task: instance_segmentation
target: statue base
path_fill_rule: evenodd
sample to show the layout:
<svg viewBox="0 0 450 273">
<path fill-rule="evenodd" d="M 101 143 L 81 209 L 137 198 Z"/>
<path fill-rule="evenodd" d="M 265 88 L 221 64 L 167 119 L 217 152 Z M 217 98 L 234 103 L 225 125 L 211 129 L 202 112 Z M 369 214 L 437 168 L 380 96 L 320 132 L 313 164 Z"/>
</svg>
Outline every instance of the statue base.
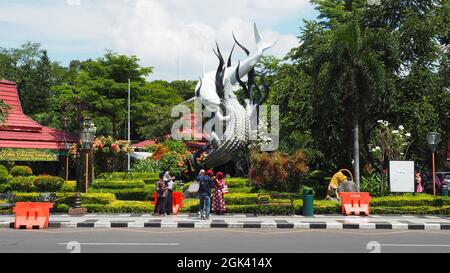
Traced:
<svg viewBox="0 0 450 273">
<path fill-rule="evenodd" d="M 86 213 L 87 215 L 87 208 L 69 208 L 68 214 L 70 215 L 68 216 L 77 217 L 81 217 L 85 215 Z"/>
</svg>

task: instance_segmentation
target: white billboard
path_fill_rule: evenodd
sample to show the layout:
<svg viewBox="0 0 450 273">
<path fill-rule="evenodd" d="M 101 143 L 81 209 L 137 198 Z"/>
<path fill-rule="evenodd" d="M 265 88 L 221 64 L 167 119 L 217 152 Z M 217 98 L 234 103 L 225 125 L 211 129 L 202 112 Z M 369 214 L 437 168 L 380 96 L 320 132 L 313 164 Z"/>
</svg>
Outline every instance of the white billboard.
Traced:
<svg viewBox="0 0 450 273">
<path fill-rule="evenodd" d="M 390 189 L 391 192 L 414 192 L 415 178 L 414 161 L 390 161 L 389 164 Z"/>
</svg>

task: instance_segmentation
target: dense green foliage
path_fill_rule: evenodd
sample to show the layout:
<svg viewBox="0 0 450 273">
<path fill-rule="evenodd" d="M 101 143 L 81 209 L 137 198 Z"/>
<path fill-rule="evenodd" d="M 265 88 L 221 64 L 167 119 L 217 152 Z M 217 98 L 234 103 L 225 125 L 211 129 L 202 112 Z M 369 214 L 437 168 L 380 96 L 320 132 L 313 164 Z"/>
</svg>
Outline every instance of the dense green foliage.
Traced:
<svg viewBox="0 0 450 273">
<path fill-rule="evenodd" d="M 27 166 L 15 166 L 11 168 L 10 173 L 13 177 L 22 176 L 31 176 L 33 173 L 31 168 Z"/>
<path fill-rule="evenodd" d="M 31 192 L 35 191 L 35 188 L 34 183 L 35 177 L 33 176 L 16 176 L 18 177 L 13 177 L 9 183 L 11 188 L 11 190 L 21 192 Z"/>
<path fill-rule="evenodd" d="M 64 184 L 64 179 L 63 179 L 59 177 L 47 175 L 40 175 L 35 178 L 33 182 L 35 187 L 41 192 L 57 192 L 61 189 Z"/>
</svg>

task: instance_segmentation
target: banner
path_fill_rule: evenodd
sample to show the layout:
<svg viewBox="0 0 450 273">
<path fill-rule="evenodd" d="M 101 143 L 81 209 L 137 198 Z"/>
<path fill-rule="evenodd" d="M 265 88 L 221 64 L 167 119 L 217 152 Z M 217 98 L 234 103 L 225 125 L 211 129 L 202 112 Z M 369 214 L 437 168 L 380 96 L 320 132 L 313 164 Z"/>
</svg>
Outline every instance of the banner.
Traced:
<svg viewBox="0 0 450 273">
<path fill-rule="evenodd" d="M 58 151 L 47 149 L 32 149 L 10 148 L 0 148 L 0 161 L 58 161 Z"/>
</svg>

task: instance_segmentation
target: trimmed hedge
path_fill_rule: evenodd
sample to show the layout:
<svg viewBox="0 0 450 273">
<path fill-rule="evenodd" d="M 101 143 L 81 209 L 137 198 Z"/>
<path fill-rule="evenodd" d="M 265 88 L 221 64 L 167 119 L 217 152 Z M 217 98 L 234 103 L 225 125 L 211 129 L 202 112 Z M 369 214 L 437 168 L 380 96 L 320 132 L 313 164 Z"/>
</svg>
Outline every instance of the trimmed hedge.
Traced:
<svg viewBox="0 0 450 273">
<path fill-rule="evenodd" d="M 34 180 L 34 184 L 37 189 L 41 192 L 58 192 L 62 187 L 64 183 L 64 179 L 60 177 L 47 175 L 38 175 Z"/>
<path fill-rule="evenodd" d="M 14 177 L 22 176 L 27 177 L 25 176 L 30 176 L 33 174 L 32 169 L 28 166 L 13 166 L 10 171 L 10 175 L 12 175 Z"/>
<path fill-rule="evenodd" d="M 423 194 L 419 194 L 415 196 L 407 196 L 409 195 L 401 196 L 391 196 L 372 198 L 371 201 L 371 206 L 386 207 L 390 207 L 413 206 L 437 206 L 450 205 L 450 197 L 436 196 L 436 197 L 429 195 Z"/>
<path fill-rule="evenodd" d="M 111 203 L 117 200 L 114 194 L 108 193 L 81 193 L 82 203 L 87 204 L 99 204 L 103 205 Z M 75 200 L 75 193 L 57 193 L 55 203 L 58 204 L 63 204 L 67 205 L 72 206 Z M 36 192 L 32 193 L 19 193 L 15 192 L 16 198 L 16 202 L 34 202 L 38 201 L 40 194 Z"/>
<path fill-rule="evenodd" d="M 154 210 L 154 206 L 150 202 L 132 201 L 115 201 L 108 205 L 86 204 L 81 206 L 88 209 L 88 212 L 94 213 L 152 213 Z"/>
<path fill-rule="evenodd" d="M 145 184 L 144 184 L 143 180 L 111 180 L 97 179 L 92 183 L 91 187 L 97 189 L 123 189 L 140 188 L 144 188 Z"/>
<path fill-rule="evenodd" d="M 115 195 L 118 200 L 143 201 L 148 200 L 148 192 L 143 188 L 120 189 L 102 189 L 90 188 L 89 191 L 91 193 L 110 193 Z"/>
<path fill-rule="evenodd" d="M 159 180 L 159 174 L 157 173 L 144 173 L 128 172 L 130 173 L 122 172 L 114 172 L 112 173 L 103 173 L 98 176 L 98 178 L 102 179 L 111 180 L 142 180 L 155 181 Z"/>
<path fill-rule="evenodd" d="M 5 166 L 1 165 L 0 166 L 0 184 L 5 184 L 9 182 L 12 177 L 9 174 L 8 170 Z"/>
<path fill-rule="evenodd" d="M 61 192 L 72 192 L 72 193 L 76 191 L 76 181 L 65 181 L 60 191 Z"/>
<path fill-rule="evenodd" d="M 35 176 L 16 176 L 18 177 L 13 177 L 9 183 L 11 187 L 11 190 L 15 191 L 24 192 L 31 192 L 35 191 L 35 187 L 33 182 L 35 178 Z"/>
<path fill-rule="evenodd" d="M 99 204 L 104 205 L 109 204 L 117 200 L 114 194 L 110 193 L 81 193 L 82 204 Z M 76 194 L 74 193 L 58 193 L 56 196 L 56 203 L 61 204 L 73 205 L 75 198 Z"/>
</svg>

